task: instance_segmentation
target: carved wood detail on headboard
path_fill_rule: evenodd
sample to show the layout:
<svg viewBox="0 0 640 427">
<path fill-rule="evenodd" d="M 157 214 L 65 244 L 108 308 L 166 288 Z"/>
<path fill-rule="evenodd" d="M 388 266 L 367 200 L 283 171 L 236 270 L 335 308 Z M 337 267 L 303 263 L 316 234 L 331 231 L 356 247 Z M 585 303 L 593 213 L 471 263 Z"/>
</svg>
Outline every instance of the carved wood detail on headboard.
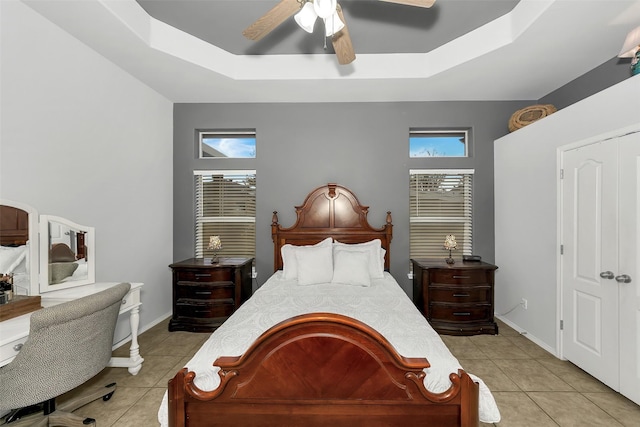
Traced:
<svg viewBox="0 0 640 427">
<path fill-rule="evenodd" d="M 387 212 L 386 223 L 383 227 L 375 228 L 369 224 L 367 217 L 369 207 L 361 205 L 356 196 L 348 189 L 338 184 L 330 183 L 314 190 L 308 194 L 303 204 L 295 207 L 297 216 L 296 222 L 292 227 L 284 228 L 278 223 L 277 211 L 274 211 L 272 221 L 272 235 L 274 243 L 274 270 L 283 268 L 280 248 L 287 243 L 295 245 L 309 245 L 317 243 L 328 237 L 344 243 L 360 243 L 376 239 L 380 239 L 386 251 L 385 262 L 385 269 L 389 271 L 390 263 L 390 244 L 392 237 L 392 230 L 391 213 Z"/>
</svg>

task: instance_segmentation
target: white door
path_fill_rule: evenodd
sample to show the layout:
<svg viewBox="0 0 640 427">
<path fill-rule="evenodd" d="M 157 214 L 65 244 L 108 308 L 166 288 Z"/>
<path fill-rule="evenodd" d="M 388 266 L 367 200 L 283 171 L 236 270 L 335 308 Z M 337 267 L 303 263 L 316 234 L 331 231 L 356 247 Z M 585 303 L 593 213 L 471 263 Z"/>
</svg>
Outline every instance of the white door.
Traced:
<svg viewBox="0 0 640 427">
<path fill-rule="evenodd" d="M 562 183 L 562 241 L 564 252 L 561 259 L 562 301 L 563 325 L 562 340 L 563 356 L 614 389 L 619 390 L 619 345 L 618 322 L 619 300 L 618 287 L 615 277 L 618 267 L 617 250 L 618 246 L 617 213 L 617 150 L 615 141 L 592 144 L 565 152 L 563 156 L 564 177 Z"/>
<path fill-rule="evenodd" d="M 620 392 L 640 405 L 640 336 L 640 260 L 640 252 L 638 248 L 640 241 L 640 133 L 635 133 L 619 138 L 620 167 L 619 184 L 619 269 L 616 273 L 620 294 Z"/>
</svg>

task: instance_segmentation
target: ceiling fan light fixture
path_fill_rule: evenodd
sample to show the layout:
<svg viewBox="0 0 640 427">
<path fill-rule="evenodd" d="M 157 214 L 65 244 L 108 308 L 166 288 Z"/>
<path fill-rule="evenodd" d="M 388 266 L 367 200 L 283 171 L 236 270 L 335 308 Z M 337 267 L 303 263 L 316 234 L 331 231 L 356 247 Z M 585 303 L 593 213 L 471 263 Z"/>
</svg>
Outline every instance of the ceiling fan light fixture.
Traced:
<svg viewBox="0 0 640 427">
<path fill-rule="evenodd" d="M 294 19 L 299 26 L 304 30 L 309 33 L 313 33 L 314 27 L 316 21 L 318 16 L 315 10 L 312 2 L 306 2 L 299 12 L 294 15 Z"/>
<path fill-rule="evenodd" d="M 313 0 L 313 6 L 314 10 L 318 17 L 323 18 L 321 19 L 326 19 L 332 16 L 336 12 L 337 6 L 337 0 Z"/>
<path fill-rule="evenodd" d="M 324 20 L 325 28 L 325 33 L 326 37 L 330 37 L 342 30 L 345 26 L 345 25 L 340 18 L 337 12 L 334 12 L 334 14 L 328 18 Z"/>
</svg>

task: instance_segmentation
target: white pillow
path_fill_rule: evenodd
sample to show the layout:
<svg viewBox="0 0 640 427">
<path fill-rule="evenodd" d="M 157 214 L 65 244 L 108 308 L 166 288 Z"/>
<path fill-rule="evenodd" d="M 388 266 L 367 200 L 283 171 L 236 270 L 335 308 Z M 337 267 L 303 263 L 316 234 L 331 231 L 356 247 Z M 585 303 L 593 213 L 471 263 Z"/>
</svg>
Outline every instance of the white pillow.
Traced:
<svg viewBox="0 0 640 427">
<path fill-rule="evenodd" d="M 330 248 L 332 244 L 332 238 L 329 237 L 314 245 L 303 246 L 299 246 L 288 244 L 283 245 L 281 248 L 281 254 L 283 261 L 283 280 L 296 280 L 298 277 L 298 267 L 295 253 L 297 249 L 301 248 L 318 247 L 323 247 L 325 246 Z"/>
<path fill-rule="evenodd" d="M 371 284 L 369 270 L 369 265 L 370 253 L 361 251 L 341 250 L 338 246 L 334 251 L 334 267 L 332 283 L 369 287 Z"/>
<path fill-rule="evenodd" d="M 15 269 L 26 259 L 27 253 L 27 245 L 23 245 L 18 247 L 10 247 L 0 246 L 0 272 L 5 274 L 14 272 Z"/>
<path fill-rule="evenodd" d="M 384 277 L 384 264 L 383 260 L 384 255 L 382 252 L 381 241 L 379 238 L 368 242 L 353 244 L 347 244 L 336 241 L 334 244 L 334 248 L 340 248 L 341 250 L 345 250 L 367 252 L 369 255 L 369 274 L 371 279 L 379 279 Z"/>
<path fill-rule="evenodd" d="M 314 247 L 297 247 L 295 253 L 297 263 L 298 275 L 298 285 L 308 285 L 324 283 L 331 283 L 333 275 L 333 260 L 332 247 L 326 245 Z"/>
</svg>

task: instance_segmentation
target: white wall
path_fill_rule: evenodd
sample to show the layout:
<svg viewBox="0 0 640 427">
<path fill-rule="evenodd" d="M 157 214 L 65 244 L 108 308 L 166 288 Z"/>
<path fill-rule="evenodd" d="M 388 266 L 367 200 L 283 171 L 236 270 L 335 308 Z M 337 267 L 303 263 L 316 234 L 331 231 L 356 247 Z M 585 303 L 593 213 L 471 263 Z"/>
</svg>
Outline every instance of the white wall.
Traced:
<svg viewBox="0 0 640 427">
<path fill-rule="evenodd" d="M 171 274 L 167 266 L 172 262 L 172 114 L 173 104 L 20 2 L 1 0 L 0 4 L 1 24 L 1 66 L 0 197 L 27 203 L 43 214 L 57 215 L 96 228 L 96 281 L 145 282 L 142 292 L 141 328 L 169 315 L 171 310 Z"/>
<path fill-rule="evenodd" d="M 557 354 L 559 319 L 557 306 L 559 251 L 558 228 L 558 196 L 559 180 L 558 147 L 594 138 L 599 135 L 640 123 L 640 76 L 635 76 L 495 141 L 494 145 L 495 217 L 495 261 L 499 268 L 496 274 L 496 314 L 505 313 L 514 307 L 524 298 L 528 300 L 528 309 L 517 308 L 504 317 L 507 322 L 526 332 L 530 338 Z"/>
</svg>

